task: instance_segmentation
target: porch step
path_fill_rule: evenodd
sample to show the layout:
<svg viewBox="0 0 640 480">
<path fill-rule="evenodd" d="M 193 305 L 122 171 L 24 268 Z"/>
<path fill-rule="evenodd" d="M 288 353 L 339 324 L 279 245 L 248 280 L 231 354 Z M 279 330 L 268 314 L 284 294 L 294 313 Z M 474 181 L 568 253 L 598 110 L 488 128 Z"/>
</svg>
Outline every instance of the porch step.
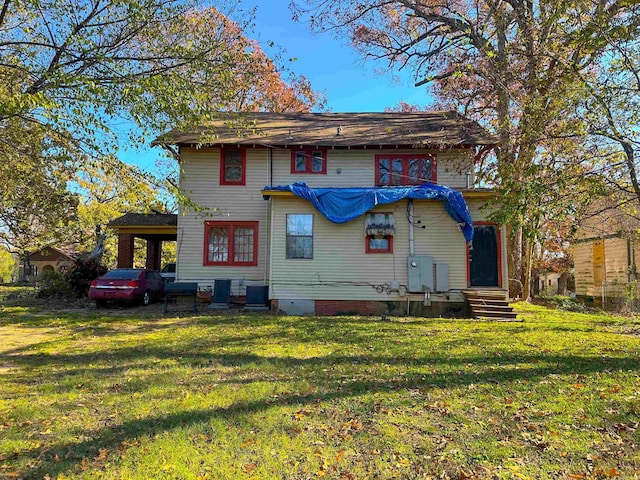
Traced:
<svg viewBox="0 0 640 480">
<path fill-rule="evenodd" d="M 474 308 L 480 309 L 487 308 L 497 311 L 507 311 L 509 312 L 513 310 L 511 306 L 506 302 L 502 301 L 484 302 L 477 301 L 473 300 L 469 300 L 469 305 Z"/>
<path fill-rule="evenodd" d="M 463 290 L 462 293 L 469 299 L 499 300 L 508 301 L 508 291 L 498 289 L 494 290 L 470 290 Z"/>
<path fill-rule="evenodd" d="M 499 317 L 506 318 L 510 318 L 514 319 L 517 318 L 517 313 L 512 310 L 498 310 L 498 311 L 491 309 L 472 309 L 473 313 L 475 317 L 493 317 L 497 318 Z"/>
<path fill-rule="evenodd" d="M 524 322 L 524 319 L 514 318 L 490 317 L 478 317 L 474 319 L 478 321 L 495 322 Z"/>
<path fill-rule="evenodd" d="M 506 291 L 502 290 L 480 290 L 470 289 L 462 291 L 465 297 L 471 310 L 472 317 L 479 320 L 496 321 L 500 321 L 504 322 L 511 321 L 518 321 L 517 314 L 509 304 Z"/>
</svg>

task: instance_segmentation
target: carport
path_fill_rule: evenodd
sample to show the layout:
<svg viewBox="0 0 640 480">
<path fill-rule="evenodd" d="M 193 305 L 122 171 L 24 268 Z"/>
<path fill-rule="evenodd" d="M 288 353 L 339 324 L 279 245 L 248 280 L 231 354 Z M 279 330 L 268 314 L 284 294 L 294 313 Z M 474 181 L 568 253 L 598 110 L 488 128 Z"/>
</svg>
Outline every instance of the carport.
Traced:
<svg viewBox="0 0 640 480">
<path fill-rule="evenodd" d="M 160 270 L 161 264 L 162 242 L 167 241 L 177 241 L 177 214 L 150 214 L 128 213 L 108 223 L 107 228 L 116 229 L 118 236 L 118 268 L 132 268 L 134 259 L 134 238 L 141 238 L 146 240 L 146 268 Z"/>
</svg>

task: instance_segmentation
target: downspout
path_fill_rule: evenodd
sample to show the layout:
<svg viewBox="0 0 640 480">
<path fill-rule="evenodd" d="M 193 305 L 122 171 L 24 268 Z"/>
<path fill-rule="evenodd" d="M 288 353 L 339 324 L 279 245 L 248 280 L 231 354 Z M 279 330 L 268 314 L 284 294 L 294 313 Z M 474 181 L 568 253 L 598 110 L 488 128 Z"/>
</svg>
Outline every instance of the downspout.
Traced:
<svg viewBox="0 0 640 480">
<path fill-rule="evenodd" d="M 265 286 L 268 284 L 269 269 L 270 261 L 269 255 L 270 245 L 270 234 L 271 226 L 270 222 L 271 206 L 272 199 L 271 198 L 266 202 L 265 213 L 265 234 L 266 232 L 264 243 L 264 261 L 265 261 L 263 282 Z M 273 153 L 271 147 L 267 147 L 268 152 L 267 175 L 269 186 L 273 186 Z"/>
<path fill-rule="evenodd" d="M 270 147 L 268 147 L 268 170 L 269 186 L 273 186 L 273 149 Z"/>
<path fill-rule="evenodd" d="M 408 206 L 409 210 L 408 212 L 409 230 L 409 253 L 412 257 L 415 252 L 414 226 L 414 207 L 413 198 L 408 200 L 409 204 Z"/>
<path fill-rule="evenodd" d="M 415 252 L 414 224 L 414 206 L 413 199 L 408 199 L 408 211 L 409 233 L 409 255 L 413 256 Z M 409 316 L 410 314 L 410 298 L 411 297 L 407 296 L 407 308 L 406 315 Z"/>
</svg>

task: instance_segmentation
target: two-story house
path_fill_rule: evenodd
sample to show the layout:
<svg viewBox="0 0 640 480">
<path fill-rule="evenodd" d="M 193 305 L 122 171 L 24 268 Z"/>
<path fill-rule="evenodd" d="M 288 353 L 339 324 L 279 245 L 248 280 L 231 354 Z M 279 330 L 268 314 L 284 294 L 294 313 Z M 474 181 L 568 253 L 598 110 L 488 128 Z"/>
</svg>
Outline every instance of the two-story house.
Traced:
<svg viewBox="0 0 640 480">
<path fill-rule="evenodd" d="M 483 206 L 496 195 L 490 190 L 474 188 L 474 173 L 478 161 L 497 141 L 476 123 L 453 112 L 424 112 L 420 113 L 252 113 L 231 115 L 192 132 L 171 131 L 154 142 L 177 150 L 181 167 L 180 186 L 191 199 L 206 210 L 200 212 L 184 211 L 178 218 L 177 281 L 197 282 L 201 286 L 213 285 L 215 279 L 231 279 L 232 295 L 243 296 L 247 285 L 267 285 L 272 307 L 289 314 L 390 313 L 461 314 L 465 291 L 472 287 L 505 291 L 507 280 L 504 227 L 488 221 Z"/>
</svg>

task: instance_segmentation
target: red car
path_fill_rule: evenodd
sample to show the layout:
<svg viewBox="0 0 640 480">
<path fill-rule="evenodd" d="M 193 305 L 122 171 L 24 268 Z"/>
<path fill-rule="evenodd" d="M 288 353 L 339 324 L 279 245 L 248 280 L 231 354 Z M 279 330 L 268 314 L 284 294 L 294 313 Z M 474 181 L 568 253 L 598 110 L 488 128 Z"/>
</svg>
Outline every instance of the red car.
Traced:
<svg viewBox="0 0 640 480">
<path fill-rule="evenodd" d="M 89 292 L 89 296 L 90 300 L 95 300 L 97 307 L 104 306 L 107 301 L 125 301 L 131 303 L 138 303 L 144 306 L 148 305 L 152 300 L 162 299 L 164 291 L 164 280 L 157 271 L 148 269 L 131 269 L 125 268 L 112 270 L 92 282 Z"/>
</svg>

